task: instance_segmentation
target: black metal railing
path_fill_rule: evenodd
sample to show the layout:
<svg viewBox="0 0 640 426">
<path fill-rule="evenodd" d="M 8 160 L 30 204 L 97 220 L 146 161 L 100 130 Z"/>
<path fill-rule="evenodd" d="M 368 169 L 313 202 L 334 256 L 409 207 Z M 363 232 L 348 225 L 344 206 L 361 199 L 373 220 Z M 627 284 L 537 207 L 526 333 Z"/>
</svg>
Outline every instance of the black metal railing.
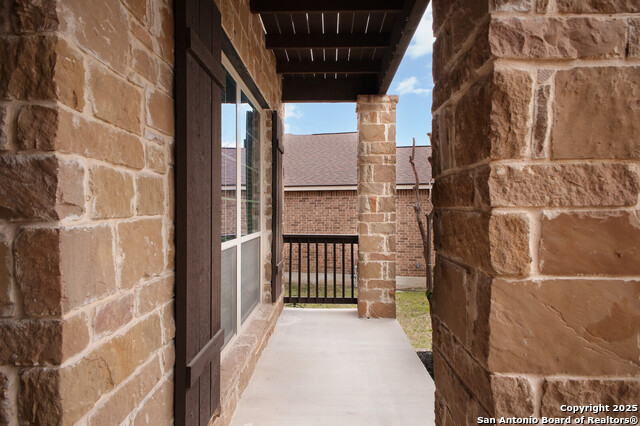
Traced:
<svg viewBox="0 0 640 426">
<path fill-rule="evenodd" d="M 284 303 L 293 303 L 352 304 L 357 303 L 357 283 L 356 272 L 358 235 L 298 235 L 284 234 L 285 258 L 285 288 Z"/>
</svg>

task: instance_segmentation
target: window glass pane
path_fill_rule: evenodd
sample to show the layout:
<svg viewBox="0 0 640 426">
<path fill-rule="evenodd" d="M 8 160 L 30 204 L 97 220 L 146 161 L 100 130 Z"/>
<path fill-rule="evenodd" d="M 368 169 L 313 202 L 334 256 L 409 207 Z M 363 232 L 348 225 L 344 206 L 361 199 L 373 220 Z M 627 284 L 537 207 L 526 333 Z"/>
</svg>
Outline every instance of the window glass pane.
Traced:
<svg viewBox="0 0 640 426">
<path fill-rule="evenodd" d="M 242 244 L 241 275 L 241 318 L 243 323 L 252 311 L 259 301 L 260 293 L 260 238 L 256 238 Z"/>
<path fill-rule="evenodd" d="M 221 165 L 222 169 L 221 176 L 222 193 L 221 214 L 221 230 L 222 242 L 236 238 L 237 234 L 237 225 L 236 220 L 237 216 L 236 177 L 236 150 L 237 144 L 236 140 L 237 130 L 236 124 L 237 108 L 236 83 L 230 75 L 225 69 L 226 79 L 226 85 L 222 92 L 222 134 Z"/>
<path fill-rule="evenodd" d="M 241 225 L 242 229 L 242 235 L 246 235 L 260 231 L 260 113 L 251 103 L 246 95 L 242 92 L 241 99 L 241 103 L 239 108 L 241 155 L 242 167 L 242 195 L 241 199 L 242 215 Z"/>
<path fill-rule="evenodd" d="M 221 255 L 221 263 L 222 267 L 221 274 L 221 325 L 225 333 L 225 344 L 235 335 L 237 318 L 237 276 L 236 272 L 237 268 L 237 247 L 232 247 L 223 251 Z"/>
</svg>

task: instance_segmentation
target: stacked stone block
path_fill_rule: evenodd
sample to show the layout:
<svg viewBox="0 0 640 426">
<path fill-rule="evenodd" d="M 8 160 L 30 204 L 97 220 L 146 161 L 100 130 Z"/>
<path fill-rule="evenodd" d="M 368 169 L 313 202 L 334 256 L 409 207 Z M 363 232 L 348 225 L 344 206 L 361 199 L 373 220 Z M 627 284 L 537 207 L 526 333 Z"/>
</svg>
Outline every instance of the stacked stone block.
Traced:
<svg viewBox="0 0 640 426">
<path fill-rule="evenodd" d="M 395 129 L 397 96 L 377 95 L 359 95 L 357 101 L 358 131 L 359 135 L 357 168 L 358 219 L 358 312 L 360 317 L 373 318 L 395 318 L 396 238 L 396 160 Z"/>
<path fill-rule="evenodd" d="M 173 224 L 172 209 L 173 93 L 173 16 L 171 4 L 161 0 L 110 2 L 95 2 L 91 8 L 79 0 L 34 2 L 10 1 L 2 3 L 0 30 L 0 56 L 3 67 L 0 79 L 0 241 L 0 384 L 0 424 L 119 424 L 124 421 L 134 424 L 170 424 L 173 416 Z"/>
<path fill-rule="evenodd" d="M 166 0 L 131 0 L 87 2 L 68 0 L 29 2 L 8 0 L 0 5 L 0 274 L 0 384 L 0 424 L 172 424 L 173 415 L 174 260 L 173 83 L 173 6 Z M 275 73 L 275 57 L 264 49 L 264 36 L 257 16 L 250 14 L 248 2 L 219 1 L 225 30 L 272 109 L 280 109 L 281 87 Z M 261 323 L 267 321 L 262 338 L 252 341 L 250 353 L 257 354 L 264 346 L 279 312 L 276 306 L 257 319 Z M 266 215 L 270 215 L 270 145 L 264 147 Z M 223 392 L 240 395 L 239 377 L 235 377 Z M 270 142 L 270 122 L 265 122 L 265 141 Z M 269 235 L 264 240 L 263 252 L 270 252 Z M 255 362 L 244 372 L 250 376 Z M 272 228 L 269 220 L 262 229 Z"/>
<path fill-rule="evenodd" d="M 437 425 L 476 424 L 477 416 L 567 416 L 560 411 L 561 404 L 629 404 L 640 395 L 639 335 L 638 196 L 640 191 L 638 127 L 640 92 L 637 25 L 640 9 L 634 2 L 551 0 L 434 0 L 434 102 L 433 107 L 435 236 L 438 253 L 433 308 Z"/>
</svg>

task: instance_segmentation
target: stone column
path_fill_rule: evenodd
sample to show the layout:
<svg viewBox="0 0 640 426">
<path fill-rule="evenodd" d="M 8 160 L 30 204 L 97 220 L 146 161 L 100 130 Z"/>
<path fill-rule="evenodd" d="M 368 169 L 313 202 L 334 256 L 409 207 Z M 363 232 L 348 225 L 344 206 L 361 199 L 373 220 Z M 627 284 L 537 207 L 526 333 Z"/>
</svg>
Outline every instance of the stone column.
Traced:
<svg viewBox="0 0 640 426">
<path fill-rule="evenodd" d="M 560 405 L 633 404 L 640 394 L 640 367 L 638 341 L 640 334 L 640 265 L 638 213 L 640 138 L 640 49 L 638 5 L 617 1 L 529 0 L 434 0 L 434 94 L 433 98 L 435 239 L 437 255 L 433 309 L 437 425 L 474 425 L 478 416 L 565 417 Z"/>
<path fill-rule="evenodd" d="M 373 318 L 395 318 L 396 256 L 396 161 L 395 129 L 397 96 L 361 95 L 357 101 L 358 129 L 359 136 L 358 153 L 358 232 L 359 238 L 358 261 L 358 312 L 360 317 Z"/>
</svg>

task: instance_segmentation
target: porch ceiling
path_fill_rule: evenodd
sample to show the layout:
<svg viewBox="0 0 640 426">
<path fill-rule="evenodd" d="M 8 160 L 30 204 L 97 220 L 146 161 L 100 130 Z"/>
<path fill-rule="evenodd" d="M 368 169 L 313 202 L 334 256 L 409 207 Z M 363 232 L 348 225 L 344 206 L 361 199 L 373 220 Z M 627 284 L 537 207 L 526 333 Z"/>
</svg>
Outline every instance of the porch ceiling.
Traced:
<svg viewBox="0 0 640 426">
<path fill-rule="evenodd" d="M 266 47 L 274 52 L 277 62 L 277 71 L 282 77 L 284 102 L 353 102 L 359 94 L 385 94 L 430 0 L 250 0 L 251 12 L 260 15 L 266 35 Z"/>
</svg>

